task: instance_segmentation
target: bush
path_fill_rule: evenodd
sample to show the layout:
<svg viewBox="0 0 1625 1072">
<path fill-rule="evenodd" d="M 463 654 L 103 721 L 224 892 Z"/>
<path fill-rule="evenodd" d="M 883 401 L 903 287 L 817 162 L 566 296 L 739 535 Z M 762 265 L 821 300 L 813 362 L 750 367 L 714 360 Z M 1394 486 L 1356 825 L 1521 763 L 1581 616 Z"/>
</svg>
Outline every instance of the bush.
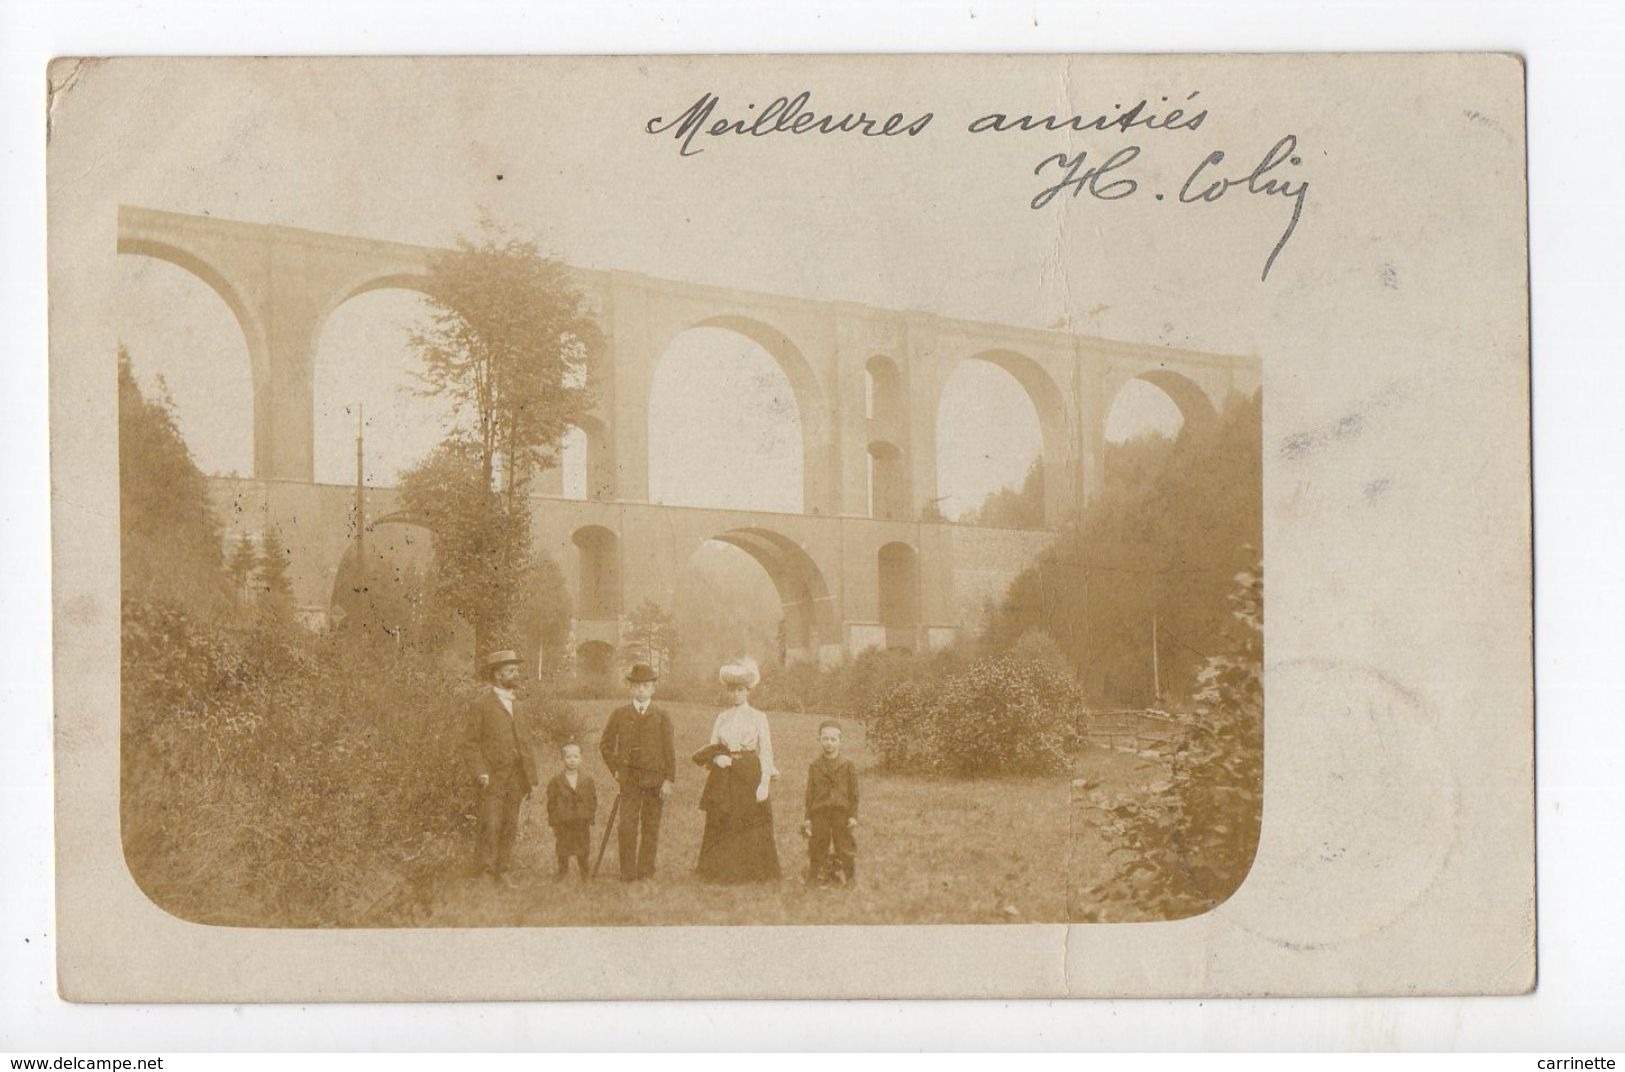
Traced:
<svg viewBox="0 0 1625 1072">
<path fill-rule="evenodd" d="M 533 688 L 526 698 L 526 703 L 535 719 L 537 732 L 545 743 L 556 749 L 568 743 L 578 743 L 585 749 L 586 722 L 579 712 L 566 698 L 550 690 Z"/>
<path fill-rule="evenodd" d="M 791 666 L 764 668 L 762 683 L 752 692 L 751 704 L 762 710 L 790 711 L 805 713 L 810 711 L 836 713 L 841 711 L 839 679 L 839 670 L 824 670 L 815 665 L 803 663 Z"/>
<path fill-rule="evenodd" d="M 867 742 L 889 769 L 958 776 L 1066 773 L 1068 769 L 1076 722 L 1082 710 L 1081 691 L 1052 644 L 1034 640 L 1000 655 L 979 659 L 960 672 L 940 676 L 914 678 L 891 685 L 866 707 Z"/>
<path fill-rule="evenodd" d="M 1086 921 L 1177 919 L 1200 914 L 1225 901 L 1243 882 L 1256 852 L 1262 813 L 1262 568 L 1238 575 L 1230 598 L 1233 623 L 1226 652 L 1208 658 L 1199 675 L 1192 707 L 1178 714 L 1181 732 L 1173 754 L 1171 777 L 1134 799 L 1091 800 L 1089 806 L 1102 813 L 1103 827 L 1113 843 L 1106 858 L 1110 866 L 1081 896 L 1095 907 L 1081 917 Z"/>
<path fill-rule="evenodd" d="M 137 882 L 158 904 L 187 919 L 220 924 L 291 926 L 356 925 L 385 918 L 397 921 L 423 883 L 456 863 L 471 846 L 474 789 L 460 758 L 463 704 L 472 689 L 464 674 L 386 643 L 363 643 L 343 634 L 318 636 L 271 616 L 241 627 L 196 617 L 172 604 L 149 600 L 126 601 L 123 633 L 122 822 L 126 859 Z M 577 730 L 570 707 L 543 696 L 539 731 L 549 737 Z"/>
</svg>

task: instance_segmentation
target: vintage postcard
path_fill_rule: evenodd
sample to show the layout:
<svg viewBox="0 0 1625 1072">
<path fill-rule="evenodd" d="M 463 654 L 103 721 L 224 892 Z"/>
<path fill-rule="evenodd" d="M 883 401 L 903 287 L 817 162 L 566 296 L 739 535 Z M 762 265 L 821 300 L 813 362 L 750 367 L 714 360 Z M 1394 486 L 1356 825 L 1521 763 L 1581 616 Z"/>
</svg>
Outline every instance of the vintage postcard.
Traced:
<svg viewBox="0 0 1625 1072">
<path fill-rule="evenodd" d="M 82 1001 L 271 1001 L 536 998 L 1499 994 L 1535 983 L 1529 396 L 1523 65 L 1511 55 L 915 56 L 60 60 L 52 64 L 48 149 L 60 991 Z"/>
</svg>

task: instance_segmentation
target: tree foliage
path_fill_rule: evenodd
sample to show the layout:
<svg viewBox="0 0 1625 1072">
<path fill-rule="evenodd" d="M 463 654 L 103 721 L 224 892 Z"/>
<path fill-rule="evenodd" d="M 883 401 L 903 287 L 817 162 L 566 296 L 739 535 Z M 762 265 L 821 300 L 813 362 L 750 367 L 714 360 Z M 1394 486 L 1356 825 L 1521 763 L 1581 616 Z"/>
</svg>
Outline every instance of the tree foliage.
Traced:
<svg viewBox="0 0 1625 1072">
<path fill-rule="evenodd" d="M 515 623 L 530 562 L 530 518 L 528 509 L 505 509 L 503 500 L 491 490 L 476 445 L 467 439 L 451 438 L 436 447 L 424 461 L 403 475 L 398 489 L 405 512 L 431 532 L 434 546 L 433 602 L 466 622 L 475 632 L 477 654 L 501 644 L 501 637 L 509 633 Z"/>
<path fill-rule="evenodd" d="M 291 553 L 280 532 L 273 528 L 262 533 L 258 566 L 259 583 L 273 607 L 284 607 L 292 600 L 292 589 L 288 573 L 291 563 Z"/>
<path fill-rule="evenodd" d="M 569 425 L 578 422 L 592 401 L 586 375 L 602 337 L 561 263 L 542 256 L 534 244 L 503 235 L 487 227 L 479 242 L 466 239 L 432 260 L 427 287 L 430 315 L 409 337 L 422 362 L 422 393 L 449 398 L 458 424 L 424 461 L 403 476 L 400 490 L 406 511 L 429 529 L 433 540 L 436 600 L 473 627 L 476 652 L 527 642 L 523 608 L 536 602 L 538 584 L 549 615 L 558 610 L 563 585 L 547 588 L 548 565 L 533 560 L 528 490 L 536 471 L 557 463 L 558 443 Z"/>
<path fill-rule="evenodd" d="M 1260 399 L 1235 399 L 1216 420 L 1183 427 L 1175 440 L 1149 436 L 1108 449 L 1105 486 L 1079 526 L 1067 532 L 1014 581 L 988 624 L 988 641 L 1002 648 L 1036 627 L 1052 636 L 1081 679 L 1091 702 L 1141 706 L 1158 700 L 1153 674 L 1153 621 L 1156 625 L 1157 669 L 1164 699 L 1190 697 L 1207 656 L 1221 650 L 1230 622 L 1228 595 L 1231 578 L 1252 566 L 1261 546 L 1262 519 Z"/>
<path fill-rule="evenodd" d="M 227 565 L 227 571 L 238 599 L 245 603 L 252 598 L 259 568 L 259 553 L 252 536 L 246 532 L 242 532 L 233 546 L 232 554 Z"/>
<path fill-rule="evenodd" d="M 430 309 L 428 320 L 410 333 L 409 341 L 423 362 L 420 377 L 425 395 L 448 398 L 460 425 L 455 435 L 472 447 L 489 488 L 500 484 L 510 497 L 523 497 L 536 470 L 556 464 L 560 438 L 591 404 L 587 371 L 603 340 L 583 295 L 573 285 L 562 262 L 542 256 L 534 243 L 503 235 L 487 224 L 479 242 L 460 237 L 455 248 L 433 257 L 426 292 Z"/>
<path fill-rule="evenodd" d="M 651 599 L 646 599 L 629 614 L 627 630 L 623 640 L 622 653 L 623 662 L 646 662 L 660 674 L 668 674 L 677 661 L 680 650 L 680 637 L 672 616 Z"/>
<path fill-rule="evenodd" d="M 1088 921 L 1162 920 L 1183 918 L 1211 910 L 1230 896 L 1242 883 L 1255 857 L 1262 819 L 1263 649 L 1263 586 L 1261 562 L 1236 575 L 1229 597 L 1230 620 L 1219 651 L 1203 662 L 1191 706 L 1176 712 L 1176 739 L 1167 779 L 1129 797 L 1107 795 L 1092 789 L 1080 804 L 1108 837 L 1107 866 L 1080 895 L 1091 907 L 1080 915 Z"/>
<path fill-rule="evenodd" d="M 121 345 L 118 350 L 119 435 L 121 564 L 125 599 L 162 598 L 198 612 L 215 613 L 231 605 L 231 587 L 225 571 L 222 527 L 209 502 L 206 483 L 175 423 L 172 402 L 161 388 L 158 399 L 146 399 L 135 379 L 128 350 Z"/>
<path fill-rule="evenodd" d="M 536 657 L 538 671 L 549 672 L 558 670 L 567 655 L 572 605 L 562 571 L 552 559 L 541 555 L 534 555 L 527 570 L 518 606 L 518 619 L 514 632 L 521 653 Z"/>
<path fill-rule="evenodd" d="M 977 509 L 960 518 L 960 523 L 985 526 L 1022 529 L 1036 529 L 1044 527 L 1045 517 L 1043 460 L 1041 456 L 1034 459 L 1026 473 L 1020 487 L 1002 487 L 988 494 Z"/>
</svg>

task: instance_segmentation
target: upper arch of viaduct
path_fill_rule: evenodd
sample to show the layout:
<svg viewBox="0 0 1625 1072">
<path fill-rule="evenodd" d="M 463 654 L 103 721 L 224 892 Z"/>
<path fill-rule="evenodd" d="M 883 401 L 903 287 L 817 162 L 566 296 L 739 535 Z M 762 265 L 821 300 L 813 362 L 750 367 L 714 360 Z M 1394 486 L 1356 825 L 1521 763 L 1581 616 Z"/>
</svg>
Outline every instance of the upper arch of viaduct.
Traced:
<svg viewBox="0 0 1625 1072">
<path fill-rule="evenodd" d="M 1133 378 L 1146 379 L 1169 393 L 1188 421 L 1209 419 L 1231 392 L 1249 393 L 1260 385 L 1257 358 L 1201 353 L 838 302 L 817 301 L 660 279 L 626 272 L 575 270 L 578 286 L 595 302 L 607 342 L 603 366 L 595 371 L 600 396 L 593 437 L 611 461 L 600 496 L 624 502 L 648 502 L 648 405 L 655 368 L 672 338 L 693 327 L 720 327 L 739 332 L 761 345 L 783 368 L 794 390 L 803 430 L 804 513 L 867 518 L 873 509 L 869 466 L 884 457 L 894 504 L 912 519 L 937 497 L 936 414 L 942 387 L 960 361 L 988 360 L 1009 371 L 1031 396 L 1043 435 L 1047 523 L 1062 524 L 1101 486 L 1106 416 L 1118 391 Z M 166 260 L 200 277 L 220 295 L 241 325 L 250 359 L 254 398 L 254 476 L 309 481 L 313 475 L 314 355 L 329 314 L 352 297 L 381 288 L 423 289 L 433 248 L 134 207 L 120 206 L 117 250 Z M 885 412 L 872 411 L 868 375 L 877 367 L 887 372 Z"/>
</svg>

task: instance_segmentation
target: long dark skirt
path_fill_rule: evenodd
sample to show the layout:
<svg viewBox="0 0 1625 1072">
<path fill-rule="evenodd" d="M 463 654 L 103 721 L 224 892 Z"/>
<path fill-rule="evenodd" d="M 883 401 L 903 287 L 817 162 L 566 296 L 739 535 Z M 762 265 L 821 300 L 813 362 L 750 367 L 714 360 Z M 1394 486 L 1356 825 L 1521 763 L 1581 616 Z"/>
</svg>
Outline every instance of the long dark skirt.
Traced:
<svg viewBox="0 0 1625 1072">
<path fill-rule="evenodd" d="M 760 759 L 754 752 L 735 753 L 731 767 L 719 769 L 712 764 L 701 799 L 706 818 L 697 868 L 698 875 L 703 881 L 721 883 L 745 883 L 777 879 L 780 874 L 774 839 L 771 806 L 769 802 L 758 803 L 755 798 L 761 775 Z"/>
</svg>

